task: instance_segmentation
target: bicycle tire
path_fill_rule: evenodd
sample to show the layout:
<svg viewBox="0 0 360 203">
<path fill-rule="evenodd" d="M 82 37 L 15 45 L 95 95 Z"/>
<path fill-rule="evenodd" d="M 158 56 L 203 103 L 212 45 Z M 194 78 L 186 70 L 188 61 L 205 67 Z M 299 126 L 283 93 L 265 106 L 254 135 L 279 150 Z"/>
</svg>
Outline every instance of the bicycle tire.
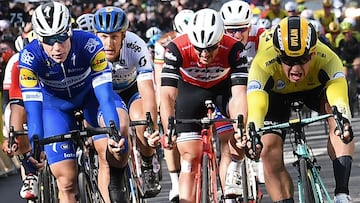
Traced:
<svg viewBox="0 0 360 203">
<path fill-rule="evenodd" d="M 39 191 L 38 197 L 36 201 L 36 202 L 41 203 L 51 202 L 50 195 L 48 187 L 49 185 L 49 181 L 46 170 L 47 166 L 44 169 L 39 171 L 38 174 L 38 193 Z"/>
<path fill-rule="evenodd" d="M 313 189 L 311 185 L 311 182 L 308 175 L 310 169 L 308 167 L 307 160 L 303 158 L 302 157 L 299 161 L 300 174 L 301 178 L 302 186 L 302 191 L 303 197 L 306 203 L 313 203 L 315 202 L 313 193 Z"/>
<path fill-rule="evenodd" d="M 84 171 L 80 171 L 78 175 L 78 179 L 79 195 L 79 199 L 81 203 L 89 203 L 91 202 L 92 194 L 91 187 L 87 176 Z"/>
<path fill-rule="evenodd" d="M 241 175 L 242 175 L 241 179 L 241 183 L 243 191 L 242 198 L 242 202 L 247 203 L 249 202 L 249 196 L 248 198 L 249 192 L 248 173 L 246 157 L 243 161 L 243 163 L 241 165 Z"/>
<path fill-rule="evenodd" d="M 210 187 L 209 182 L 210 179 L 209 174 L 210 174 L 209 171 L 210 168 L 208 167 L 209 165 L 209 158 L 207 154 L 204 154 L 202 158 L 201 183 L 201 203 L 210 203 L 209 195 L 210 190 L 209 185 Z"/>
</svg>

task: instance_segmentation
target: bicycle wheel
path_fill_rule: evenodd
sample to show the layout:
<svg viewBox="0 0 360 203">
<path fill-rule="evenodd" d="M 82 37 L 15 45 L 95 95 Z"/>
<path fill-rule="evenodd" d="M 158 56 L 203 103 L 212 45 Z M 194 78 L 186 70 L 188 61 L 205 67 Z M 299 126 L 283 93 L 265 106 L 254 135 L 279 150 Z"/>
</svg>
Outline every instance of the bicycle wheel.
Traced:
<svg viewBox="0 0 360 203">
<path fill-rule="evenodd" d="M 300 196 L 300 192 L 302 193 L 302 197 L 306 203 L 313 203 L 315 202 L 313 192 L 313 190 L 310 179 L 309 178 L 309 173 L 311 173 L 310 169 L 308 167 L 307 161 L 303 158 L 302 157 L 299 161 L 300 173 L 302 185 L 301 190 L 303 190 L 298 192 Z"/>
<path fill-rule="evenodd" d="M 210 191 L 209 184 L 210 176 L 209 178 L 210 173 L 209 172 L 210 168 L 208 167 L 209 165 L 209 159 L 207 155 L 208 154 L 204 154 L 202 159 L 201 184 L 201 203 L 209 203 L 210 201 L 209 197 Z"/>
<path fill-rule="evenodd" d="M 249 189 L 248 176 L 248 171 L 246 157 L 243 161 L 243 163 L 241 165 L 241 170 L 242 174 L 241 181 L 241 185 L 243 189 L 242 202 L 247 203 L 248 203 L 249 199 L 248 194 Z"/>
<path fill-rule="evenodd" d="M 89 180 L 85 172 L 81 171 L 80 171 L 78 175 L 78 179 L 79 195 L 79 199 L 81 203 L 88 203 L 92 202 L 91 199 L 92 199 L 92 195 L 91 186 L 89 182 Z"/>
<path fill-rule="evenodd" d="M 41 203 L 47 203 L 51 202 L 51 200 L 48 185 L 49 187 L 49 177 L 47 173 L 47 167 L 48 169 L 47 165 L 43 170 L 39 171 L 38 176 L 38 189 L 39 195 L 38 193 L 38 198 L 36 201 L 36 202 Z"/>
</svg>

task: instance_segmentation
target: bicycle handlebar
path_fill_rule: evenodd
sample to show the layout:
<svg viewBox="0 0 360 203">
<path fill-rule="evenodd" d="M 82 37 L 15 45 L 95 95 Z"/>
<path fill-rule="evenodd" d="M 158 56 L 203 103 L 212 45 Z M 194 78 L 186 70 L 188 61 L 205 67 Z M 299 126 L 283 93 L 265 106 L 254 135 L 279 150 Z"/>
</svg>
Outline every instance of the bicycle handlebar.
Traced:
<svg viewBox="0 0 360 203">
<path fill-rule="evenodd" d="M 15 131 L 13 126 L 10 126 L 9 129 L 9 134 L 8 138 L 9 136 L 8 145 L 8 153 L 11 153 L 13 144 L 15 144 L 15 137 L 26 135 L 28 134 L 28 131 L 26 130 L 21 130 Z"/>
<path fill-rule="evenodd" d="M 39 161 L 41 149 L 41 146 L 57 142 L 61 142 L 69 140 L 76 140 L 80 138 L 90 137 L 95 135 L 104 134 L 109 134 L 109 136 L 118 142 L 121 138 L 119 134 L 115 124 L 113 120 L 110 121 L 110 125 L 111 126 L 107 127 L 85 128 L 84 130 L 72 130 L 67 133 L 55 135 L 55 136 L 44 138 L 40 140 L 37 134 L 33 136 L 34 148 L 34 158 Z"/>
<path fill-rule="evenodd" d="M 312 123 L 328 118 L 334 116 L 331 114 L 325 114 L 318 116 L 309 118 L 301 119 L 298 118 L 290 120 L 287 122 L 274 125 L 272 125 L 261 128 L 258 129 L 257 132 L 262 132 L 267 130 L 282 129 L 286 129 L 298 127 L 304 127 Z"/>
</svg>

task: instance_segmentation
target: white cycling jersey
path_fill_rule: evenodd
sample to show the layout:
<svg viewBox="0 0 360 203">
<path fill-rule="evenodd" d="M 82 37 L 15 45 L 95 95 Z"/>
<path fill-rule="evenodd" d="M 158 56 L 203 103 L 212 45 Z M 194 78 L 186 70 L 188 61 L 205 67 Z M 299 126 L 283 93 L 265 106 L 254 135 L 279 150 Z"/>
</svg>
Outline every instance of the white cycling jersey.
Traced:
<svg viewBox="0 0 360 203">
<path fill-rule="evenodd" d="M 151 57 L 146 44 L 144 40 L 134 33 L 127 31 L 124 39 L 123 44 L 118 61 L 112 62 L 109 63 L 112 70 L 113 83 L 113 87 L 115 91 L 119 93 L 127 89 L 133 85 L 136 81 L 147 80 L 153 80 L 153 69 L 152 64 Z"/>
<path fill-rule="evenodd" d="M 259 38 L 261 34 L 265 29 L 262 27 L 258 25 L 251 25 L 251 28 L 248 35 L 248 41 L 246 45 L 245 46 L 245 50 L 248 57 L 252 59 L 256 55 L 258 47 L 259 42 Z"/>
</svg>

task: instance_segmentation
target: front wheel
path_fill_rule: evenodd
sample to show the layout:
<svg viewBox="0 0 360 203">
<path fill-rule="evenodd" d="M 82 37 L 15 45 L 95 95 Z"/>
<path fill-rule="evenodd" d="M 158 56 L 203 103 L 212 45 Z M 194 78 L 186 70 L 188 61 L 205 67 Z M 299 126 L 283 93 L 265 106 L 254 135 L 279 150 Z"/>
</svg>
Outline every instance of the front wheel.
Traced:
<svg viewBox="0 0 360 203">
<path fill-rule="evenodd" d="M 79 172 L 78 177 L 79 195 L 79 199 L 81 203 L 88 203 L 92 202 L 91 199 L 92 194 L 91 187 L 86 174 L 84 173 L 86 172 Z"/>
<path fill-rule="evenodd" d="M 208 167 L 209 165 L 209 159 L 207 155 L 208 154 L 204 154 L 202 159 L 201 180 L 201 203 L 208 203 L 210 202 L 209 195 L 209 191 L 210 191 L 209 187 L 210 187 L 209 183 L 210 177 L 209 178 L 210 173 L 209 172 L 210 168 Z"/>
<path fill-rule="evenodd" d="M 311 173 L 310 168 L 309 170 L 308 165 L 306 159 L 300 159 L 299 163 L 301 180 L 302 186 L 302 199 L 303 199 L 305 203 L 313 203 L 315 202 L 311 182 L 309 178 L 309 176 Z"/>
</svg>

